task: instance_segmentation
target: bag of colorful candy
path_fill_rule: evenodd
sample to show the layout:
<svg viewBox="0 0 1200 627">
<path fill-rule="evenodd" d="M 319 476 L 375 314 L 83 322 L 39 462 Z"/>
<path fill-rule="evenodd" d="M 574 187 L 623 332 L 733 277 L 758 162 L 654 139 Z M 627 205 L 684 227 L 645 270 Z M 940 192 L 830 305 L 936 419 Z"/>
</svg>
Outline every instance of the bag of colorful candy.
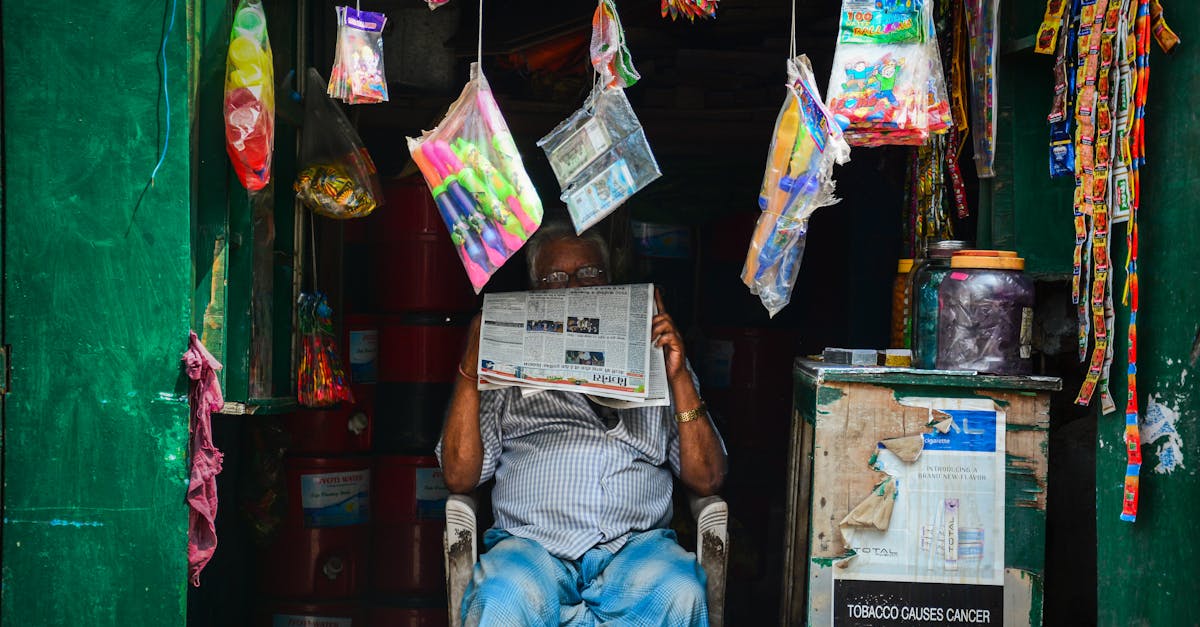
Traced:
<svg viewBox="0 0 1200 627">
<path fill-rule="evenodd" d="M 808 219 L 817 208 L 839 202 L 834 195 L 833 165 L 848 162 L 850 149 L 832 115 L 820 97 L 807 56 L 801 55 L 788 61 L 787 97 L 777 120 L 758 203 L 762 211 L 752 238 L 742 276 L 743 282 L 757 295 L 772 317 L 788 304 L 801 262 L 806 240 Z"/>
<path fill-rule="evenodd" d="M 250 192 L 261 190 L 270 180 L 274 133 L 274 87 L 272 55 L 263 8 L 259 0 L 241 0 L 234 16 L 227 56 L 224 92 L 224 114 L 227 150 L 236 173 L 243 186 Z"/>
<path fill-rule="evenodd" d="M 350 104 L 368 104 L 388 101 L 386 76 L 384 65 L 382 31 L 387 19 L 383 13 L 360 11 L 353 7 L 340 6 L 336 8 L 338 26 L 333 67 L 328 85 L 328 95 Z"/>
<path fill-rule="evenodd" d="M 383 194 L 374 163 L 357 133 L 338 104 L 320 88 L 325 82 L 315 69 L 308 68 L 305 98 L 305 115 L 299 159 L 299 171 L 293 186 L 298 198 L 315 213 L 337 219 L 364 217 L 383 204 Z"/>
<path fill-rule="evenodd" d="M 542 204 L 527 174 L 508 128 L 478 63 L 472 63 L 470 80 L 437 127 L 418 138 L 407 138 L 410 153 L 425 179 L 474 289 L 479 292 L 494 272 L 518 250 L 540 225 L 542 218 Z"/>
<path fill-rule="evenodd" d="M 945 132 L 950 126 L 950 110 L 933 22 L 932 3 L 928 0 L 885 0 L 882 4 L 876 0 L 843 0 L 839 34 L 829 86 L 828 106 L 844 130 L 847 141 L 854 146 L 871 146 L 897 144 L 922 145 L 931 133 Z"/>
<path fill-rule="evenodd" d="M 309 407 L 328 407 L 343 401 L 353 402 L 354 398 L 342 365 L 332 325 L 332 310 L 324 293 L 301 293 L 298 303 L 298 319 L 301 338 L 301 352 L 297 375 L 297 396 L 300 404 Z"/>
</svg>

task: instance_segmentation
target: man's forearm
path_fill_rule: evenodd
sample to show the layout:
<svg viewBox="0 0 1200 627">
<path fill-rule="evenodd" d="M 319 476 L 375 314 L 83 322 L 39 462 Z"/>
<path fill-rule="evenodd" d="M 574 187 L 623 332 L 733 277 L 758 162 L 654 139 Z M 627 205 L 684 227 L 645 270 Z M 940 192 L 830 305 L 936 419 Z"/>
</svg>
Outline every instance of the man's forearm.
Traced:
<svg viewBox="0 0 1200 627">
<path fill-rule="evenodd" d="M 442 445 L 442 461 L 444 482 L 451 493 L 464 494 L 474 489 L 478 484 L 482 469 L 483 449 L 479 419 L 480 394 L 474 382 L 462 376 L 458 376 L 443 430 Z"/>
<path fill-rule="evenodd" d="M 726 470 L 726 461 L 722 446 L 710 419 L 706 415 L 698 419 L 679 424 L 680 450 L 680 480 L 697 496 L 708 496 L 716 493 L 723 483 Z M 672 379 L 671 386 L 677 412 L 684 412 L 700 407 L 701 399 L 690 376 L 685 371 L 683 375 Z"/>
</svg>

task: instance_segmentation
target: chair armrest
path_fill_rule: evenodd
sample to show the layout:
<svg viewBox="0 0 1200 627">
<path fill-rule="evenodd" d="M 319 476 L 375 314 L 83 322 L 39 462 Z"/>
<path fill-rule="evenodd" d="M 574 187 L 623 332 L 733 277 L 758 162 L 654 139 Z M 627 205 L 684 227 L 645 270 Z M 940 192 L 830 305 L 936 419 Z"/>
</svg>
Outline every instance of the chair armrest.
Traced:
<svg viewBox="0 0 1200 627">
<path fill-rule="evenodd" d="M 451 627 L 461 627 L 461 604 L 467 585 L 470 580 L 477 557 L 475 501 L 470 497 L 465 495 L 449 495 L 446 504 L 446 527 L 444 533 L 444 558 L 446 576 L 448 609 Z"/>
<path fill-rule="evenodd" d="M 697 559 L 707 575 L 706 593 L 709 610 L 709 623 L 711 627 L 722 627 L 728 554 L 728 505 L 720 496 L 712 496 L 700 498 L 689 494 L 689 503 L 696 522 L 697 548 L 696 546 Z"/>
</svg>

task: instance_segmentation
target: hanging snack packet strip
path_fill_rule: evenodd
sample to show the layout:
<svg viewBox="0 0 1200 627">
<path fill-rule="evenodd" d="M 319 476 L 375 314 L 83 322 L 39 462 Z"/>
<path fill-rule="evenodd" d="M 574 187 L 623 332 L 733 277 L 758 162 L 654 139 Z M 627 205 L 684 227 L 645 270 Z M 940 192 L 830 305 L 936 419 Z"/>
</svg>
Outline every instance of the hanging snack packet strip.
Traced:
<svg viewBox="0 0 1200 627">
<path fill-rule="evenodd" d="M 600 0 L 592 19 L 593 29 L 590 46 L 591 63 L 598 73 L 605 77 L 604 86 L 626 88 L 633 85 L 640 79 L 640 75 L 633 66 L 631 54 L 626 44 L 624 32 L 616 8 L 614 0 Z"/>
<path fill-rule="evenodd" d="M 314 68 L 308 69 L 305 98 L 305 116 L 299 160 L 300 169 L 293 187 L 302 203 L 317 214 L 336 219 L 347 219 L 367 216 L 383 203 L 383 194 L 374 163 L 357 133 L 338 104 L 319 87 L 325 82 Z"/>
<path fill-rule="evenodd" d="M 388 101 L 386 77 L 384 66 L 382 31 L 387 19 L 383 13 L 360 11 L 350 6 L 338 6 L 336 10 L 338 26 L 334 63 L 328 86 L 328 94 L 349 104 L 370 104 Z"/>
<path fill-rule="evenodd" d="M 474 289 L 478 293 L 496 270 L 517 251 L 541 224 L 543 212 L 541 202 L 526 172 L 511 135 L 478 63 L 472 63 L 470 80 L 437 127 L 418 138 L 407 138 L 408 146 L 414 161 L 424 176 Z"/>
<path fill-rule="evenodd" d="M 343 369 L 337 348 L 332 323 L 332 310 L 324 294 L 319 292 L 315 294 L 301 293 L 298 304 L 298 315 L 302 344 L 302 348 L 297 375 L 297 396 L 300 404 L 309 407 L 328 407 L 343 401 L 353 402 L 354 398 Z"/>
<path fill-rule="evenodd" d="M 902 145 L 922 145 L 930 134 L 946 132 L 952 124 L 949 101 L 934 26 L 932 1 L 922 0 L 893 4 L 889 8 L 877 9 L 875 0 L 843 0 L 840 27 L 828 97 L 828 106 L 844 130 L 847 141 L 854 146 Z"/>
<path fill-rule="evenodd" d="M 227 150 L 236 173 L 243 186 L 250 192 L 261 190 L 270 180 L 274 133 L 274 88 L 272 55 L 263 8 L 259 0 L 241 0 L 234 16 L 228 52 L 224 92 L 224 112 Z"/>
<path fill-rule="evenodd" d="M 758 203 L 762 210 L 750 245 L 742 275 L 743 282 L 757 295 L 772 317 L 788 304 L 803 254 L 809 216 L 818 208 L 839 202 L 834 196 L 833 165 L 848 162 L 850 150 L 832 114 L 823 104 L 807 56 L 801 55 L 788 61 L 787 98 L 777 120 Z"/>
</svg>

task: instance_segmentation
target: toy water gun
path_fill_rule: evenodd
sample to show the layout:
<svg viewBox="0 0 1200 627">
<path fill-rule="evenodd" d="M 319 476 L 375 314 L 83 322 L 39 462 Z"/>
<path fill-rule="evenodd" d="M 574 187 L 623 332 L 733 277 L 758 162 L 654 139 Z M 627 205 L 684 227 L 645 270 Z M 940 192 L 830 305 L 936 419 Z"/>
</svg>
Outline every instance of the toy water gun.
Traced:
<svg viewBox="0 0 1200 627">
<path fill-rule="evenodd" d="M 529 238 L 519 220 L 508 209 L 505 204 L 485 182 L 474 169 L 464 165 L 446 141 L 438 139 L 425 146 L 432 148 L 436 156 L 454 172 L 459 182 L 473 197 L 481 212 L 490 220 L 501 227 L 498 232 L 507 250 L 516 252 L 524 243 Z"/>
<path fill-rule="evenodd" d="M 425 158 L 436 170 L 442 179 L 442 183 L 439 187 L 448 191 L 459 218 L 472 226 L 481 237 L 485 251 L 492 265 L 498 268 L 505 262 L 512 251 L 508 251 L 496 227 L 480 215 L 475 200 L 460 183 L 456 172 L 436 148 L 436 141 L 427 142 L 420 147 L 419 151 L 423 153 Z"/>
<path fill-rule="evenodd" d="M 525 170 L 511 134 L 508 130 L 497 104 L 489 89 L 480 89 L 477 93 L 477 104 L 492 138 L 493 147 L 500 161 L 499 166 L 512 183 L 522 206 L 534 222 L 540 225 L 543 214 L 543 207 L 534 187 Z"/>
<path fill-rule="evenodd" d="M 426 179 L 440 214 L 450 233 L 452 242 L 458 251 L 472 285 L 477 287 L 485 284 L 494 269 L 482 244 L 475 235 L 458 216 L 457 211 L 436 168 L 428 160 L 421 148 L 410 150 L 414 161 Z"/>
<path fill-rule="evenodd" d="M 513 186 L 508 180 L 483 154 L 472 142 L 460 137 L 451 146 L 452 151 L 464 163 L 475 171 L 498 197 L 503 199 L 511 212 L 519 221 L 525 233 L 531 234 L 540 226 L 525 210 L 521 203 Z"/>
<path fill-rule="evenodd" d="M 772 145 L 768 173 L 764 180 L 758 199 L 759 208 L 765 213 L 759 219 L 752 241 L 765 244 L 773 239 L 769 236 L 775 229 L 775 225 L 781 213 L 788 194 L 773 182 L 786 171 L 795 145 L 800 120 L 799 103 L 794 96 L 789 95 L 788 101 L 778 120 L 775 139 Z M 760 273 L 759 265 L 762 255 L 747 257 L 747 263 L 742 276 L 744 283 L 749 286 Z"/>
<path fill-rule="evenodd" d="M 274 133 L 274 85 L 272 56 L 263 9 L 259 0 L 242 0 L 235 14 L 229 42 L 224 92 L 224 112 L 227 150 L 239 180 L 249 192 L 261 190 L 270 180 Z"/>
</svg>

